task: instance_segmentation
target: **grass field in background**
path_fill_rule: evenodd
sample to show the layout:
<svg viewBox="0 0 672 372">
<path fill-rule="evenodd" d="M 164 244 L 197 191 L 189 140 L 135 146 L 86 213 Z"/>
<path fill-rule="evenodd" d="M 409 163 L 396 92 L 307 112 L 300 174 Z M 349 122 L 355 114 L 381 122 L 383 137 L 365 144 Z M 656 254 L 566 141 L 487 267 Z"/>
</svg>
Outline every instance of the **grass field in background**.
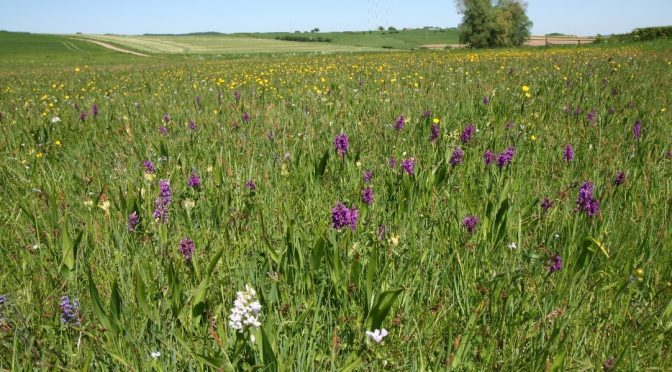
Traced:
<svg viewBox="0 0 672 372">
<path fill-rule="evenodd" d="M 671 48 L 663 42 L 616 46 L 322 54 L 188 55 L 160 53 L 142 57 L 116 53 L 65 36 L 0 34 L 0 362 L 0 369 L 157 370 L 535 370 L 657 370 L 672 366 L 672 231 Z M 156 50 L 176 48 L 170 36 Z M 208 38 L 188 43 L 213 48 Z M 368 333 L 385 328 L 385 338 Z"/>
</svg>

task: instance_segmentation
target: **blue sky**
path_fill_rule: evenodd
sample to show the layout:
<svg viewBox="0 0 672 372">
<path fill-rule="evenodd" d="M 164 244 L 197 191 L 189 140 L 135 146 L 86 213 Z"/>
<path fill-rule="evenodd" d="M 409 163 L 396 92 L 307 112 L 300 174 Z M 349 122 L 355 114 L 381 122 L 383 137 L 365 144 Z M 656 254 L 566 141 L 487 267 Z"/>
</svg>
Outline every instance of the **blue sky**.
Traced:
<svg viewBox="0 0 672 372">
<path fill-rule="evenodd" d="M 456 27 L 461 19 L 452 0 L 351 0 L 329 1 L 305 0 L 269 1 L 255 0 L 196 0 L 188 1 L 166 0 L 109 0 L 104 2 L 95 0 L 0 0 L 0 29 L 41 33 L 106 33 L 129 34 L 156 33 L 182 33 L 206 31 L 216 31 L 225 33 L 309 30 L 318 27 L 321 31 L 366 30 L 379 26 L 412 27 L 432 26 Z M 672 25 L 672 0 L 528 0 L 528 16 L 534 23 L 532 33 L 537 35 L 554 32 L 583 35 L 618 33 L 628 32 L 637 27 Z"/>
</svg>

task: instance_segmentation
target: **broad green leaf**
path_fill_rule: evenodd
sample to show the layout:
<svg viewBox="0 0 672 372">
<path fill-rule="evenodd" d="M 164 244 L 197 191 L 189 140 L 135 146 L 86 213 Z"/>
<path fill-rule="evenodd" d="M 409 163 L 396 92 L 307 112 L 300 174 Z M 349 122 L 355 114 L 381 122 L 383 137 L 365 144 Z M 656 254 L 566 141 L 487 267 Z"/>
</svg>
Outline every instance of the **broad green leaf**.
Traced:
<svg viewBox="0 0 672 372">
<path fill-rule="evenodd" d="M 145 283 L 142 278 L 139 269 L 136 268 L 134 277 L 135 283 L 135 293 L 136 301 L 141 311 L 147 316 L 153 320 L 154 316 L 151 304 L 147 301 L 146 287 Z"/>
<path fill-rule="evenodd" d="M 316 165 L 314 174 L 317 178 L 321 178 L 324 174 L 326 169 L 329 157 L 330 151 L 326 150 L 319 163 Z"/>
<path fill-rule="evenodd" d="M 90 270 L 89 269 L 88 273 L 88 281 L 89 293 L 94 313 L 102 325 L 107 329 L 112 331 L 116 333 L 117 329 L 115 324 L 113 323 L 105 312 L 103 308 L 101 298 L 100 300 L 99 294 L 92 277 Z"/>
<path fill-rule="evenodd" d="M 112 285 L 110 303 L 109 307 L 112 313 L 118 320 L 121 315 L 121 311 L 123 303 L 119 290 L 118 283 L 116 279 Z"/>
<path fill-rule="evenodd" d="M 401 287 L 400 289 L 390 290 L 382 292 L 378 297 L 374 306 L 371 311 L 370 317 L 371 321 L 371 329 L 379 329 L 390 311 L 392 306 L 396 300 L 403 290 Z"/>
</svg>

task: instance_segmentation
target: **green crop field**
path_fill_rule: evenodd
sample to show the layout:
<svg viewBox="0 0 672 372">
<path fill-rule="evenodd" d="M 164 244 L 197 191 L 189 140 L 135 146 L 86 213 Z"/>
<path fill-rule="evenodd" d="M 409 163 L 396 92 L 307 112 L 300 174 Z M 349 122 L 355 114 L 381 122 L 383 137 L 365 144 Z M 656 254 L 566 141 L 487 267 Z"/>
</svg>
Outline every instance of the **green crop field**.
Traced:
<svg viewBox="0 0 672 372">
<path fill-rule="evenodd" d="M 142 52 L 164 54 L 219 54 L 270 53 L 303 52 L 335 52 L 370 51 L 374 49 L 348 45 L 340 45 L 328 43 L 309 43 L 286 41 L 240 35 L 231 36 L 227 35 L 177 36 L 127 36 L 105 35 L 83 35 L 82 38 L 109 42 L 119 46 Z"/>
<path fill-rule="evenodd" d="M 672 153 L 671 122 L 672 50 L 667 42 L 605 46 L 369 53 L 213 55 L 214 41 L 193 36 L 185 47 L 173 37 L 134 37 L 112 42 L 152 53 L 148 58 L 118 53 L 66 36 L 0 33 L 0 360 L 1 370 L 515 370 L 664 370 L 672 366 Z M 260 41 L 252 39 L 252 50 L 266 49 Z"/>
</svg>

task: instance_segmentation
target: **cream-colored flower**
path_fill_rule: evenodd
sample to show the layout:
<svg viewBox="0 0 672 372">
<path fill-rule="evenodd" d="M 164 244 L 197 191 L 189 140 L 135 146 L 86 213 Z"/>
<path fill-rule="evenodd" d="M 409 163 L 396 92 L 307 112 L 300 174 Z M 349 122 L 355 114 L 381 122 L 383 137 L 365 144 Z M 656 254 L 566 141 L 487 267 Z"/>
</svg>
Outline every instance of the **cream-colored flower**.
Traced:
<svg viewBox="0 0 672 372">
<path fill-rule="evenodd" d="M 110 204 L 109 200 L 105 200 L 98 205 L 98 207 L 102 209 L 105 213 L 109 213 Z"/>
<path fill-rule="evenodd" d="M 398 235 L 392 235 L 389 240 L 389 243 L 393 245 L 393 246 L 397 246 L 399 243 L 400 236 Z"/>
<path fill-rule="evenodd" d="M 183 207 L 188 211 L 189 211 L 195 207 L 195 201 L 189 198 L 187 199 L 185 199 L 183 203 Z"/>
</svg>

